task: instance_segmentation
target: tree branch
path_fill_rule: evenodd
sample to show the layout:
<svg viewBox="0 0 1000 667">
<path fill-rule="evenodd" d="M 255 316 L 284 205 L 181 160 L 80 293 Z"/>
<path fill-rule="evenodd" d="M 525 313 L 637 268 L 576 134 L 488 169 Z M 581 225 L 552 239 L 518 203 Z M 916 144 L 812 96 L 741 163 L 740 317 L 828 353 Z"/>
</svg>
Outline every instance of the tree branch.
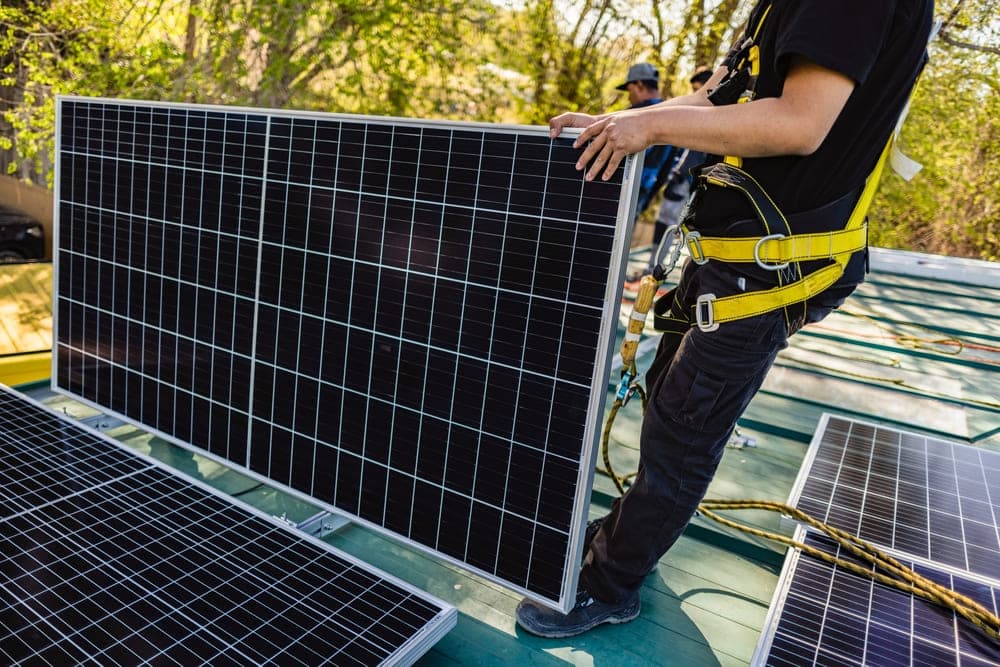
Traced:
<svg viewBox="0 0 1000 667">
<path fill-rule="evenodd" d="M 1000 55 L 1000 48 L 991 46 L 980 45 L 959 40 L 951 36 L 951 34 L 942 28 L 938 34 L 939 39 L 952 46 L 962 48 L 979 52 Z"/>
</svg>

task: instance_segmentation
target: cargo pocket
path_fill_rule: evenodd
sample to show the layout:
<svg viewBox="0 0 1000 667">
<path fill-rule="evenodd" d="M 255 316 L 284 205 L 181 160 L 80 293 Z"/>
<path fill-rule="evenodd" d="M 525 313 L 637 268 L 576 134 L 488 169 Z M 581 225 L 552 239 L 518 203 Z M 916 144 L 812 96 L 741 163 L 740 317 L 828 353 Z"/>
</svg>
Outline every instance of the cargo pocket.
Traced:
<svg viewBox="0 0 1000 667">
<path fill-rule="evenodd" d="M 699 370 L 695 376 L 675 418 L 694 430 L 702 431 L 710 418 L 717 420 L 724 419 L 717 409 L 720 398 L 723 394 L 726 386 L 726 380 L 713 377 Z"/>
</svg>

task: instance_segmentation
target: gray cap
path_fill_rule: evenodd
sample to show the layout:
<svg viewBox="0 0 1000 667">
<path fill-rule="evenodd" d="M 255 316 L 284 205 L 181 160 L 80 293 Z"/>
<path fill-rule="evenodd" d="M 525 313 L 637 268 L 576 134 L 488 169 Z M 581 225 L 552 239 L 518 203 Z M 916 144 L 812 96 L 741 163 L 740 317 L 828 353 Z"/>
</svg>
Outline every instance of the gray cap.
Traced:
<svg viewBox="0 0 1000 667">
<path fill-rule="evenodd" d="M 616 87 L 619 90 L 626 90 L 628 83 L 650 80 L 658 82 L 659 78 L 658 70 L 652 65 L 648 63 L 640 63 L 632 65 L 629 69 L 626 82 Z"/>
</svg>

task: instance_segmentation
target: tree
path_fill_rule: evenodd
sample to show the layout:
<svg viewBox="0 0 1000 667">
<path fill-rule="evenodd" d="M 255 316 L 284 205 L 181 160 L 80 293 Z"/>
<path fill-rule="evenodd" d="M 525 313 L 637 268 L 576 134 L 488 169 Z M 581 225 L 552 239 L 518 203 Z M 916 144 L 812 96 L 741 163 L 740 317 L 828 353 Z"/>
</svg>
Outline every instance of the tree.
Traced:
<svg viewBox="0 0 1000 667">
<path fill-rule="evenodd" d="M 874 245 L 993 260 L 1000 259 L 1000 195 L 996 184 L 1000 181 L 1000 100 L 1000 48 L 1000 21 L 990 0 L 957 1 L 948 11 L 940 35 L 930 43 L 930 58 L 913 97 L 911 111 L 903 129 L 900 142 L 906 153 L 924 167 L 909 184 L 891 172 L 885 175 L 871 211 L 872 224 L 870 238 Z"/>
<path fill-rule="evenodd" d="M 4 0 L 0 8 L 0 170 L 44 185 L 50 181 L 55 95 L 68 94 L 322 110 L 365 114 L 540 124 L 563 110 L 599 112 L 625 104 L 624 96 L 614 89 L 630 63 L 646 59 L 659 67 L 665 96 L 688 92 L 687 79 L 697 65 L 715 66 L 733 40 L 752 3 L 735 0 L 421 0 L 346 0 L 312 3 L 301 0 Z M 1000 178 L 1000 31 L 994 0 L 953 0 L 938 10 L 945 26 L 935 42 L 900 142 L 908 154 L 926 166 L 910 184 L 887 173 L 871 210 L 873 244 L 995 259 L 1000 255 L 1000 201 L 995 184 Z"/>
<path fill-rule="evenodd" d="M 733 40 L 749 6 L 736 0 L 721 0 L 715 3 L 708 3 L 704 0 L 674 0 L 670 2 L 658 2 L 651 0 L 648 9 L 637 15 L 634 21 L 636 28 L 651 46 L 654 54 L 654 61 L 660 65 L 663 76 L 664 94 L 669 97 L 689 93 L 688 79 L 698 66 L 705 66 L 714 69 Z"/>
<path fill-rule="evenodd" d="M 0 6 L 0 63 L 3 68 L 0 90 L 1 162 L 6 173 L 41 184 L 50 184 L 55 95 L 61 94 L 114 96 L 126 90 L 137 96 L 161 89 L 168 80 L 178 55 L 161 43 L 146 43 L 143 38 L 146 27 L 133 2 L 109 2 L 101 0 L 76 0 L 72 2 L 22 0 Z"/>
<path fill-rule="evenodd" d="M 190 101 L 248 105 L 269 108 L 295 107 L 396 115 L 428 110 L 425 100 L 433 100 L 436 107 L 445 108 L 440 82 L 446 73 L 469 66 L 469 52 L 462 41 L 470 35 L 468 26 L 483 25 L 490 17 L 490 6 L 486 2 L 373 0 L 357 0 L 328 3 L 306 3 L 301 0 L 192 0 L 189 6 L 185 41 L 188 57 L 176 76 L 173 97 Z"/>
</svg>

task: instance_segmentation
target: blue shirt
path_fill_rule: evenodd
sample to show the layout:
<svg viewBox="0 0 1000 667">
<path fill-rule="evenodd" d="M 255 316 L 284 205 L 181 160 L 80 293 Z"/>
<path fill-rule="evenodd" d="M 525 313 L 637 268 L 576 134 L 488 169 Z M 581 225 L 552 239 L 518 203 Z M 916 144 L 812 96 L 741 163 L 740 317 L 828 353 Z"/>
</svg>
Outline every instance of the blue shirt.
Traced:
<svg viewBox="0 0 1000 667">
<path fill-rule="evenodd" d="M 675 162 L 680 153 L 675 147 L 667 145 L 653 145 L 646 150 L 643 166 L 640 177 L 640 182 L 636 208 L 636 217 L 646 210 L 657 191 L 664 185 Z M 632 106 L 631 108 L 640 108 L 660 103 L 662 98 L 654 98 Z"/>
</svg>

